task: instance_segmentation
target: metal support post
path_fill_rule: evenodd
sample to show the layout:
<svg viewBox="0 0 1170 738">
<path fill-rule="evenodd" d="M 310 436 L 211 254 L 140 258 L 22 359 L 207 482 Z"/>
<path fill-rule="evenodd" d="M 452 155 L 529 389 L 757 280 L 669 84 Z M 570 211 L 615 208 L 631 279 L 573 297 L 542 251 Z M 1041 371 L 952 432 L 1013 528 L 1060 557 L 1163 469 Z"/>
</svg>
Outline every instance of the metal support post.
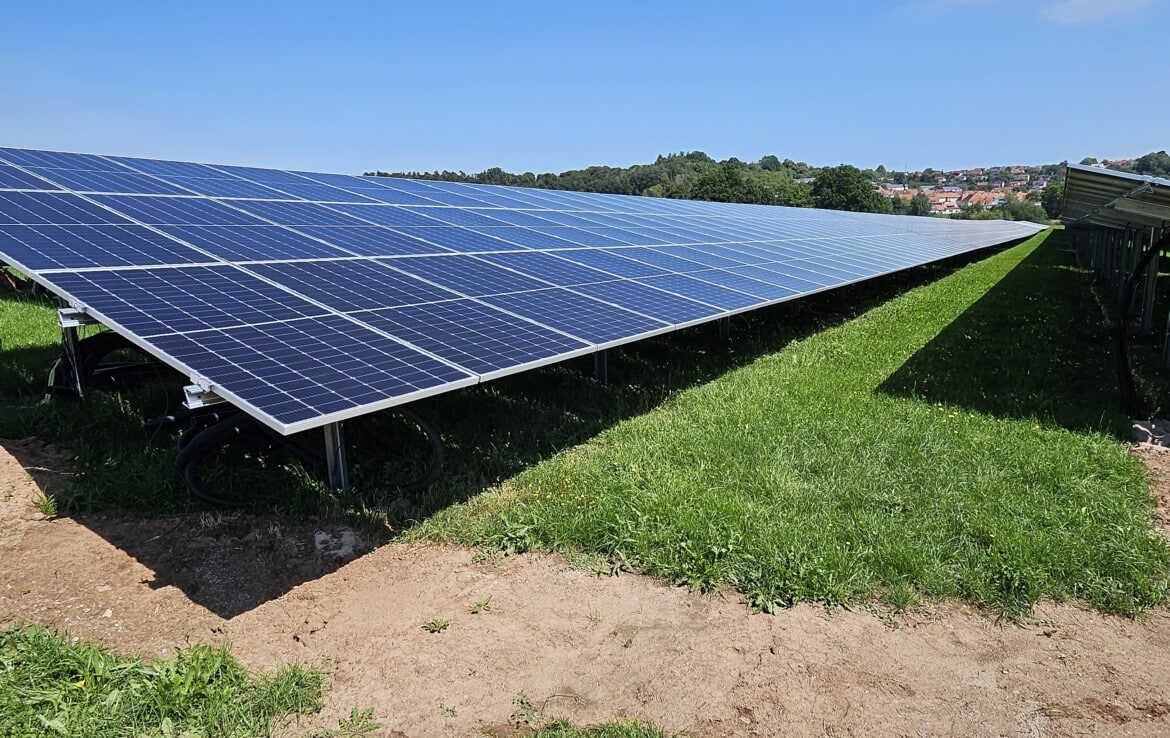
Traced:
<svg viewBox="0 0 1170 738">
<path fill-rule="evenodd" d="M 78 356 L 78 328 L 84 325 L 92 325 L 96 322 L 82 311 L 67 306 L 62 302 L 62 306 L 58 311 L 58 321 L 62 331 L 62 348 L 64 363 L 71 375 L 72 388 L 79 397 L 84 390 L 85 378 Z"/>
<path fill-rule="evenodd" d="M 729 342 L 730 330 L 730 318 L 728 317 L 718 318 L 717 322 L 719 335 L 719 339 L 722 344 L 726 344 Z"/>
<path fill-rule="evenodd" d="M 349 493 L 349 486 L 342 423 L 338 422 L 324 425 L 324 435 L 327 475 L 330 488 L 345 494 Z"/>
<path fill-rule="evenodd" d="M 1114 302 L 1120 312 L 1121 306 L 1121 296 L 1124 279 L 1126 259 L 1124 233 L 1115 230 L 1111 235 L 1111 249 L 1113 256 L 1113 264 L 1112 285 L 1114 292 Z"/>
<path fill-rule="evenodd" d="M 1122 274 L 1121 285 L 1119 289 L 1119 304 L 1125 300 L 1125 286 L 1131 276 L 1135 271 L 1141 254 L 1139 233 L 1134 229 L 1128 228 L 1122 234 L 1123 242 L 1125 246 L 1125 267 Z M 1121 304 L 1121 311 L 1131 310 L 1136 302 L 1136 291 L 1128 304 Z"/>
<path fill-rule="evenodd" d="M 1146 334 L 1151 333 L 1160 258 L 1160 249 L 1152 258 L 1147 270 L 1143 294 L 1143 301 L 1139 329 L 1141 333 Z M 1148 235 L 1148 248 L 1153 249 L 1158 248 L 1154 228 L 1150 228 Z"/>
<path fill-rule="evenodd" d="M 83 392 L 83 373 L 79 363 L 77 349 L 78 339 L 77 326 L 62 327 L 62 345 L 64 362 L 67 366 L 71 376 L 73 388 L 79 398 Z"/>
<path fill-rule="evenodd" d="M 597 382 L 604 386 L 608 384 L 608 371 L 607 350 L 599 350 L 594 355 L 594 374 Z"/>
</svg>

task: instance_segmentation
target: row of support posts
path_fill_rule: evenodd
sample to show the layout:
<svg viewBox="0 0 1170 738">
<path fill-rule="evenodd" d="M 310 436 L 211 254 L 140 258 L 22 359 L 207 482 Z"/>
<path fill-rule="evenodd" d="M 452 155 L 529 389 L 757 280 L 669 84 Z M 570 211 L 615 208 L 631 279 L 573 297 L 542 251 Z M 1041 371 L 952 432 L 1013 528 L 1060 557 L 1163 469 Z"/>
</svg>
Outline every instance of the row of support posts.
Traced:
<svg viewBox="0 0 1170 738">
<path fill-rule="evenodd" d="M 1164 237 L 1165 226 L 1113 228 L 1095 227 L 1071 227 L 1066 231 L 1078 256 L 1080 263 L 1091 268 L 1118 310 L 1138 310 L 1137 328 L 1142 334 L 1151 334 L 1154 329 L 1154 310 L 1161 253 L 1155 254 L 1148 265 L 1130 305 L 1123 305 L 1125 284 L 1145 253 Z M 1168 316 L 1163 338 L 1162 369 L 1170 368 L 1170 316 Z"/>
</svg>

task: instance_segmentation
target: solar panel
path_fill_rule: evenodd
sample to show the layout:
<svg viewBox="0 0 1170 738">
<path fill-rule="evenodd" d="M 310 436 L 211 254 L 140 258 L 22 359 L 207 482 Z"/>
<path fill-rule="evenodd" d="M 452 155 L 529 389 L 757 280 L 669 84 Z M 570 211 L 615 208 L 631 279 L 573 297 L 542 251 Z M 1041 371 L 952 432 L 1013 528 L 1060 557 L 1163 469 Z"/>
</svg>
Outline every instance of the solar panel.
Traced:
<svg viewBox="0 0 1170 738">
<path fill-rule="evenodd" d="M 189 376 L 198 387 L 226 399 L 281 433 L 293 433 L 485 380 L 1034 234 L 1041 226 L 997 221 L 956 221 L 277 170 L 0 148 L 0 261 L 14 266 L 83 312 Z"/>
</svg>

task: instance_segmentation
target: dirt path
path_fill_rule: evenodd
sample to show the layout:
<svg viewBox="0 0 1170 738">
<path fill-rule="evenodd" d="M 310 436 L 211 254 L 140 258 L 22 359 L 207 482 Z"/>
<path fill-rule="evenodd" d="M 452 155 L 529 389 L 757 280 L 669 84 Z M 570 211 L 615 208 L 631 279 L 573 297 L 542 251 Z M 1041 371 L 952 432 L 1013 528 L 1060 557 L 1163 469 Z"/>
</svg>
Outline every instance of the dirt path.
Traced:
<svg viewBox="0 0 1170 738">
<path fill-rule="evenodd" d="M 504 735 L 523 714 L 513 700 L 526 694 L 534 710 L 586 725 L 625 716 L 650 719 L 663 728 L 695 735 L 1085 736 L 1170 734 L 1170 611 L 1135 622 L 1063 605 L 1042 606 L 1028 625 L 999 624 L 959 604 L 904 618 L 896 629 L 868 612 L 836 612 L 804 606 L 772 616 L 752 613 L 732 595 L 704 597 L 639 576 L 595 577 L 573 570 L 560 557 L 529 555 L 491 562 L 459 548 L 388 546 L 362 555 L 349 530 L 209 515 L 140 519 L 118 514 L 44 519 L 34 503 L 41 489 L 52 490 L 67 482 L 69 457 L 36 441 L 0 441 L 0 617 L 42 622 L 123 650 L 160 654 L 186 642 L 226 639 L 249 666 L 272 667 L 291 661 L 332 664 L 335 675 L 323 714 L 286 731 L 293 737 L 335 722 L 354 707 L 374 707 L 386 735 L 443 736 Z M 432 618 L 450 621 L 443 633 L 429 634 L 421 625 Z M 1156 468 L 1168 468 L 1169 454 L 1154 458 Z M 1159 479 L 1162 497 L 1170 500 L 1170 485 Z M 473 605 L 490 600 L 488 608 L 473 615 Z"/>
</svg>

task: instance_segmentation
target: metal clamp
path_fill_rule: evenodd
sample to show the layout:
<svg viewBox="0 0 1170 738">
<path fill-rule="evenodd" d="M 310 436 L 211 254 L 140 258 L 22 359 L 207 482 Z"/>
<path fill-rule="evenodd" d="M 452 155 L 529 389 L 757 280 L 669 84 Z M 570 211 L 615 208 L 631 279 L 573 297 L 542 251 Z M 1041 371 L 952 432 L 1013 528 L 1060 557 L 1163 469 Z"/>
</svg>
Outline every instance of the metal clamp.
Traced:
<svg viewBox="0 0 1170 738">
<path fill-rule="evenodd" d="M 189 409 L 197 409 L 225 402 L 225 400 L 217 394 L 213 388 L 199 384 L 192 384 L 184 387 L 184 405 Z"/>
<path fill-rule="evenodd" d="M 86 313 L 84 308 L 65 307 L 58 310 L 58 320 L 61 328 L 68 329 L 73 329 L 84 326 L 97 324 L 98 322 Z"/>
</svg>

